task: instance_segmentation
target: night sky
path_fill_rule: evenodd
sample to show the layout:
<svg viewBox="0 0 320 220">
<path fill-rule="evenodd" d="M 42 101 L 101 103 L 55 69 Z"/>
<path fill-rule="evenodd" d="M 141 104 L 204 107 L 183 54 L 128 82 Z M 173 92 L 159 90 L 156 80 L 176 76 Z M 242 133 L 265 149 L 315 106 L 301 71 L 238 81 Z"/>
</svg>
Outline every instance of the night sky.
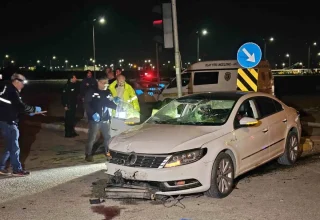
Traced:
<svg viewBox="0 0 320 220">
<path fill-rule="evenodd" d="M 26 1 L 2 1 L 0 14 L 1 30 L 1 55 L 10 54 L 18 63 L 34 62 L 38 59 L 43 60 L 54 55 L 62 59 L 68 59 L 72 63 L 92 57 L 92 27 L 90 21 L 94 18 L 103 15 L 108 22 L 102 26 L 96 24 L 96 47 L 97 63 L 110 63 L 114 60 L 122 59 L 135 61 L 135 59 L 153 59 L 155 55 L 155 44 L 153 40 L 156 31 L 151 22 L 157 17 L 151 10 L 160 1 L 154 0 L 134 1 L 130 0 L 78 1 L 42 0 Z M 307 63 L 308 44 L 318 40 L 318 47 L 312 47 L 313 60 L 320 51 L 319 24 L 319 7 L 313 3 L 288 1 L 271 1 L 267 2 L 249 1 L 177 0 L 180 47 L 183 62 L 194 62 L 196 58 L 196 29 L 206 28 L 210 34 L 201 39 L 200 48 L 201 57 L 206 60 L 213 59 L 236 59 L 236 53 L 241 44 L 250 41 L 256 42 L 263 48 L 263 38 L 275 37 L 275 41 L 267 46 L 267 56 L 270 61 L 280 63 L 287 61 L 284 54 L 291 53 L 292 63 L 300 61 Z M 173 50 L 168 49 L 160 54 L 162 61 L 173 60 Z"/>
</svg>

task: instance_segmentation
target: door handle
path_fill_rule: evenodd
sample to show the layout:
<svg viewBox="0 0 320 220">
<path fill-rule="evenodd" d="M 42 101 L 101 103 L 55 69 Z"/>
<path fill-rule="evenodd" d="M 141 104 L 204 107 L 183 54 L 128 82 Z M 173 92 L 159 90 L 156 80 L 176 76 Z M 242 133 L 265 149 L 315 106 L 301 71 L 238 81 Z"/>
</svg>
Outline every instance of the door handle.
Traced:
<svg viewBox="0 0 320 220">
<path fill-rule="evenodd" d="M 268 132 L 268 129 L 266 128 L 262 130 L 264 133 Z"/>
<path fill-rule="evenodd" d="M 281 122 L 285 122 L 283 123 L 287 122 L 287 119 L 285 119 Z"/>
</svg>

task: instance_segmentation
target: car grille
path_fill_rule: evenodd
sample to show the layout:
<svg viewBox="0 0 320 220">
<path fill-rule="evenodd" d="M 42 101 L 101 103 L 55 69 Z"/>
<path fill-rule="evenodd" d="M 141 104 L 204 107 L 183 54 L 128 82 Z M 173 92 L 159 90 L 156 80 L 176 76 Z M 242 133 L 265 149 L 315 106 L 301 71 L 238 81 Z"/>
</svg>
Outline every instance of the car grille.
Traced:
<svg viewBox="0 0 320 220">
<path fill-rule="evenodd" d="M 130 163 L 129 159 L 128 159 L 131 153 L 123 153 L 112 151 L 110 151 L 111 157 L 111 158 L 108 163 L 112 163 L 126 166 L 139 167 L 154 168 L 158 168 L 166 158 L 168 156 L 166 155 L 153 155 L 141 154 L 137 154 L 137 157 L 135 163 L 131 164 Z"/>
</svg>

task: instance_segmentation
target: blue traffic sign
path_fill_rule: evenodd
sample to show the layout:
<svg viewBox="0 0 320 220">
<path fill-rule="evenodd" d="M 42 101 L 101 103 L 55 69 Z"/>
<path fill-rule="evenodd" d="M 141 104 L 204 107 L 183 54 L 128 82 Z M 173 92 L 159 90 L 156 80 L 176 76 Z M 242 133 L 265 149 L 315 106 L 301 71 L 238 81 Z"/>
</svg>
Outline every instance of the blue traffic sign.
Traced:
<svg viewBox="0 0 320 220">
<path fill-rule="evenodd" d="M 240 65 L 244 68 L 252 68 L 258 65 L 261 60 L 262 56 L 262 52 L 260 47 L 257 44 L 250 42 L 243 44 L 239 49 L 237 53 L 237 60 Z"/>
</svg>

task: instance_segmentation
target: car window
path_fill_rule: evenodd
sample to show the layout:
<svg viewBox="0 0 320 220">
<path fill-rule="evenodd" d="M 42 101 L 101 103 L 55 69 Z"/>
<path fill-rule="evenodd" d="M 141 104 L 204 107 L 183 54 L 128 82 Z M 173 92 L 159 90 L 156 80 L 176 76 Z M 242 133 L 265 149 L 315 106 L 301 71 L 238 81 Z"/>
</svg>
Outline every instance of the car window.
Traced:
<svg viewBox="0 0 320 220">
<path fill-rule="evenodd" d="M 256 111 L 255 105 L 253 100 L 247 100 L 243 102 L 239 108 L 235 118 L 234 123 L 235 127 L 238 127 L 240 124 L 240 120 L 244 117 L 248 117 L 258 119 L 259 115 L 258 114 Z"/>
<path fill-rule="evenodd" d="M 189 71 L 188 73 L 182 74 L 182 85 L 183 87 L 189 84 L 191 74 Z M 169 89 L 170 88 L 177 88 L 177 82 L 175 77 L 170 83 L 167 88 Z"/>
<path fill-rule="evenodd" d="M 261 119 L 276 113 L 277 112 L 273 99 L 266 97 L 258 97 L 254 100 L 256 100 L 256 102 L 258 109 L 260 113 L 260 115 L 259 119 Z"/>
<path fill-rule="evenodd" d="M 219 72 L 195 72 L 194 79 L 194 85 L 200 85 L 213 84 L 217 84 L 218 82 L 218 80 Z"/>
<path fill-rule="evenodd" d="M 273 100 L 275 107 L 278 113 L 279 112 L 281 111 L 284 110 L 281 104 L 275 100 Z"/>
</svg>

